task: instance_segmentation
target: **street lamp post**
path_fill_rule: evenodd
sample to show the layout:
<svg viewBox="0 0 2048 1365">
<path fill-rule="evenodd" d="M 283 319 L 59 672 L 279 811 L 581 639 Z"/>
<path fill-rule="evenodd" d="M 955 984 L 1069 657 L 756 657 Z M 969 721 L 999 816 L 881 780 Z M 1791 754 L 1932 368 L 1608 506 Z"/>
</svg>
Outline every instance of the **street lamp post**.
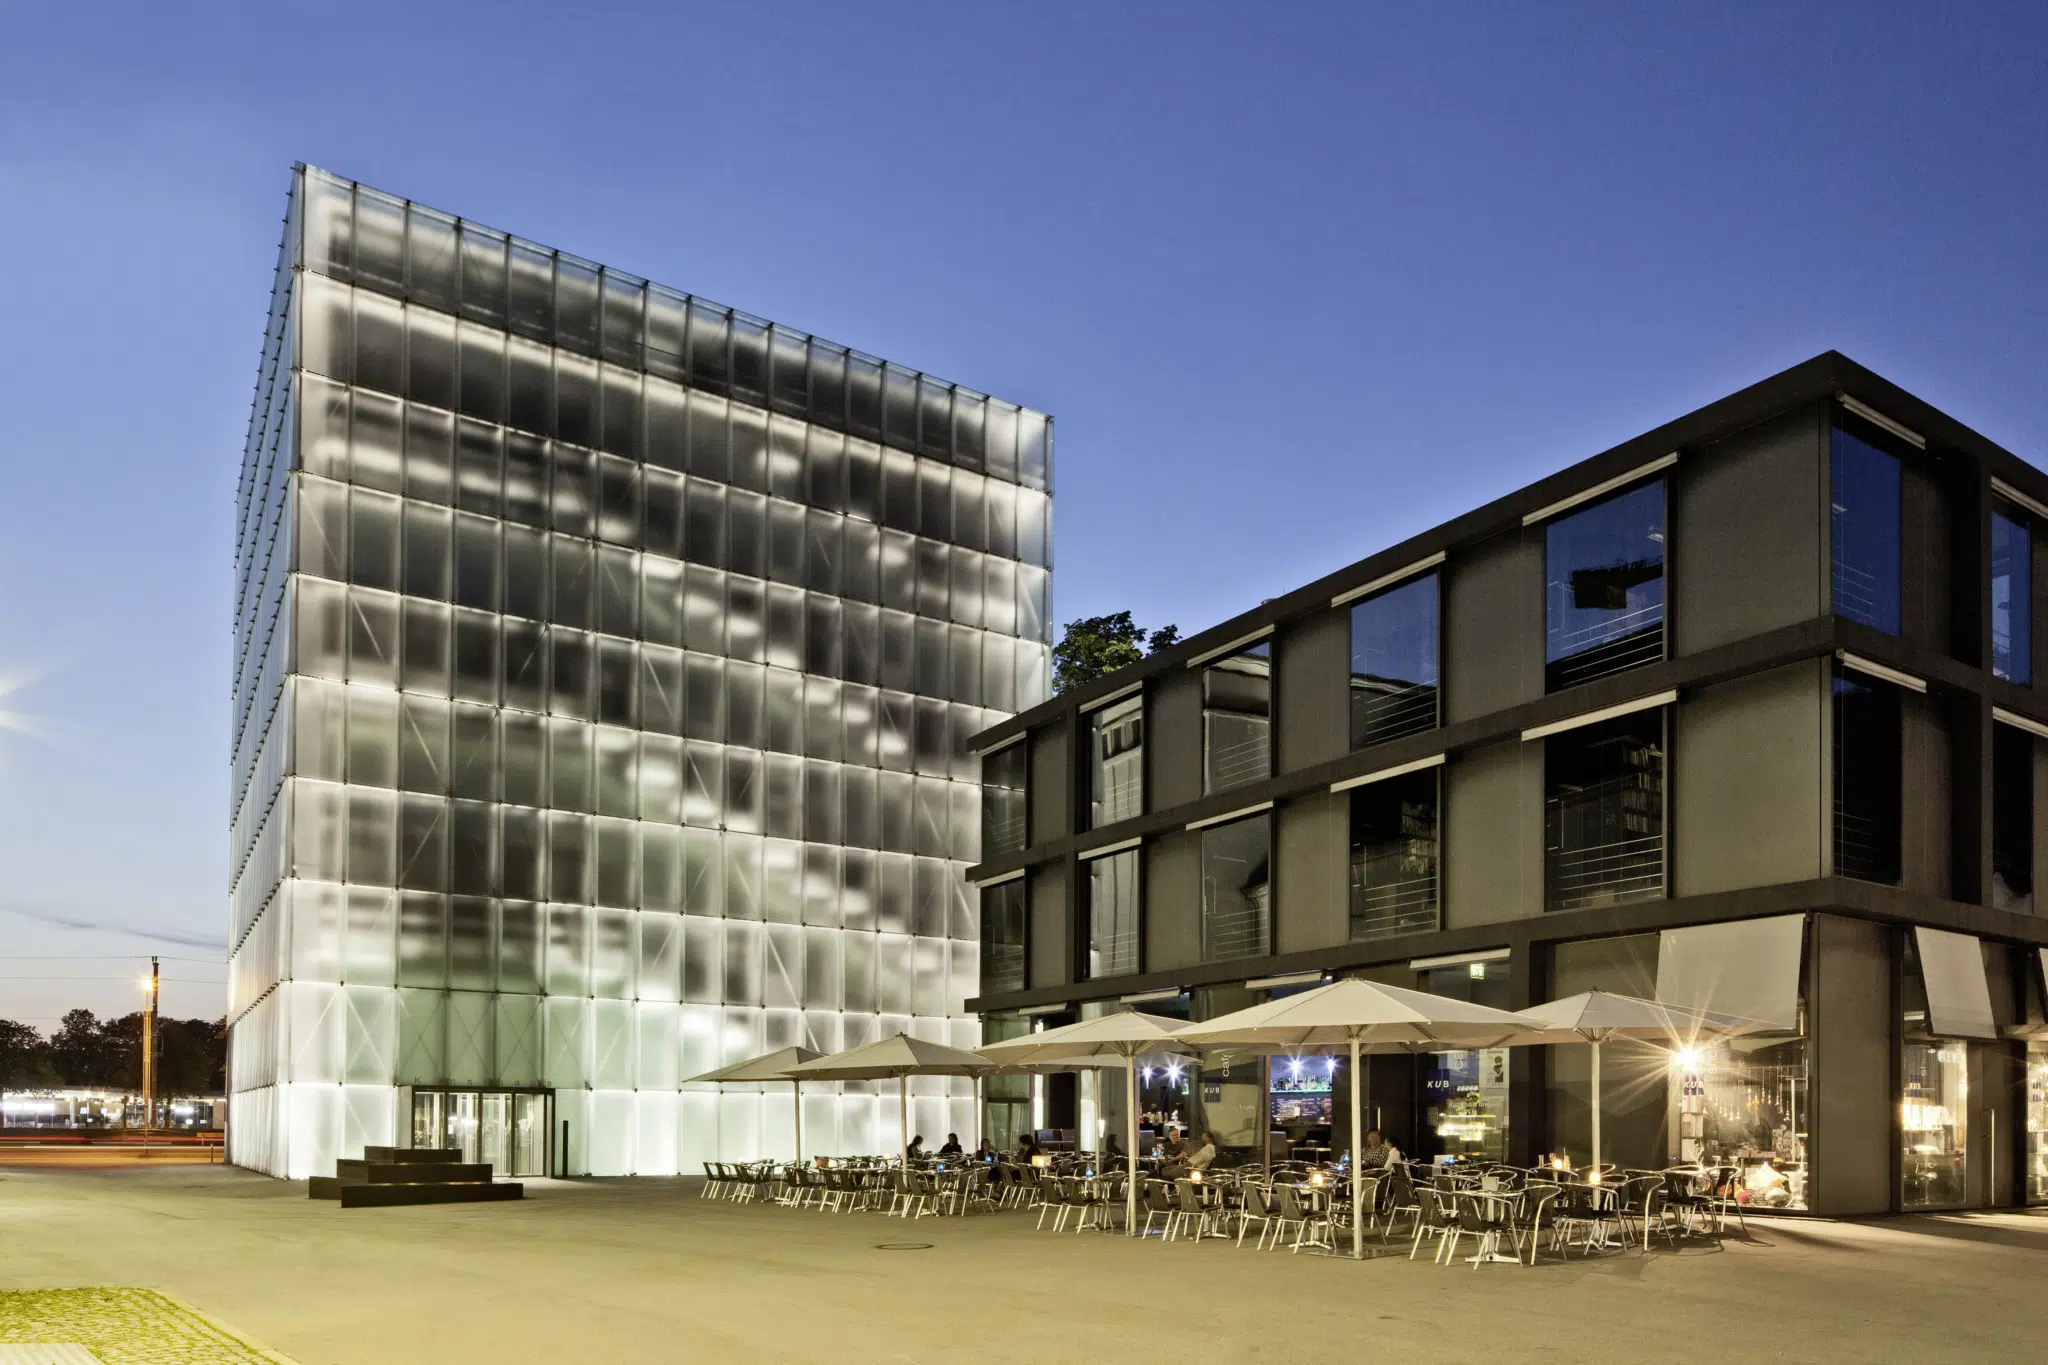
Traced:
<svg viewBox="0 0 2048 1365">
<path fill-rule="evenodd" d="M 159 966 L 157 957 L 151 957 L 151 974 L 145 984 L 146 999 L 142 1022 L 142 1086 L 144 1102 L 143 1129 L 143 1145 L 147 1147 L 154 1114 L 155 1068 L 155 1038 L 158 1006 Z"/>
</svg>

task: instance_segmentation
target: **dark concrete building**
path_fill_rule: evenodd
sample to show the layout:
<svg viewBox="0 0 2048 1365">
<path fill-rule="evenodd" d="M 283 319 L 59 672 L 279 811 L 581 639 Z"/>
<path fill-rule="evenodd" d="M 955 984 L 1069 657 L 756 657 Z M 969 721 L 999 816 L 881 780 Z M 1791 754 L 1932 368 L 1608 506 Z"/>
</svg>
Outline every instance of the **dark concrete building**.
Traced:
<svg viewBox="0 0 2048 1365">
<path fill-rule="evenodd" d="M 1597 987 L 1767 1020 L 1776 1031 L 1714 1048 L 1608 1050 L 1605 1154 L 1629 1167 L 1714 1157 L 1740 1166 L 1755 1205 L 1839 1214 L 2048 1201 L 2048 1047 L 2042 1035 L 2048 792 L 2048 645 L 2031 631 L 2048 475 L 1869 371 L 1830 352 L 1283 596 L 979 734 L 984 781 L 982 994 L 972 1002 L 991 1038 L 1123 1007 L 1202 1019 L 1346 974 L 1519 1008 Z M 1370 1058 L 1365 1113 L 1412 1155 L 1587 1156 L 1590 1088 L 1585 1048 L 1555 1047 Z M 1349 1077 L 1328 1061 L 1211 1057 L 1200 1067 L 1148 1069 L 1141 1103 L 1149 1121 L 1195 1125 L 1249 1154 L 1262 1142 L 1342 1146 Z M 1122 1127 L 1121 1096 L 1089 1079 L 995 1082 L 994 1128 L 1075 1128 L 1082 1145 Z"/>
</svg>

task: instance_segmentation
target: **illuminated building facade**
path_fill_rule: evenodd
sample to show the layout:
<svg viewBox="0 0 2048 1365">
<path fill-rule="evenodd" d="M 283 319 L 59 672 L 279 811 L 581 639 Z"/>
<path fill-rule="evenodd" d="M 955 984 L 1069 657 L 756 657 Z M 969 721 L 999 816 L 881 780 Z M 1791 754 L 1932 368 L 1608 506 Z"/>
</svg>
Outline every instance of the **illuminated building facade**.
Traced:
<svg viewBox="0 0 2048 1365">
<path fill-rule="evenodd" d="M 304 167 L 295 171 L 238 496 L 231 886 L 230 1159 L 281 1176 L 323 1174 L 367 1144 L 459 1145 L 507 1173 L 664 1174 L 788 1149 L 793 1114 L 751 1088 L 687 1087 L 686 1077 L 781 1046 L 836 1050 L 901 1030 L 958 1046 L 977 1042 L 978 921 L 961 872 L 979 857 L 981 797 L 968 737 L 1047 693 L 1051 430 L 1043 415 Z M 894 1146 L 894 1106 L 852 1083 L 804 1098 L 807 1151 L 871 1151 Z M 913 1122 L 929 1134 L 973 1127 L 965 1082 L 915 1086 Z"/>
</svg>

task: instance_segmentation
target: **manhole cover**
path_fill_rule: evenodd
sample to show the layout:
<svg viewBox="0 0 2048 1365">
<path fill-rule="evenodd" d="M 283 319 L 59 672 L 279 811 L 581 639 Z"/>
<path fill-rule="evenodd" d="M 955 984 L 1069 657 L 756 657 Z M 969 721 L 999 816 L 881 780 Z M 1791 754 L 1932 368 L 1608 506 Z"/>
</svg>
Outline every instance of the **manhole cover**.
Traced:
<svg viewBox="0 0 2048 1365">
<path fill-rule="evenodd" d="M 914 1242 L 897 1242 L 893 1243 L 876 1244 L 875 1249 L 890 1251 L 901 1251 L 931 1249 L 934 1244 Z"/>
</svg>

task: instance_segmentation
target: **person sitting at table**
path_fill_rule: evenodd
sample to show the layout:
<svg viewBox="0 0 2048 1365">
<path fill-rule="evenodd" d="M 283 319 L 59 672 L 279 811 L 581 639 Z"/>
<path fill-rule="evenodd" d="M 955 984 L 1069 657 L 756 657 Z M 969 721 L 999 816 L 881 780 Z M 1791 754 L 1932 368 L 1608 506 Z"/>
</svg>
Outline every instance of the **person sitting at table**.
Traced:
<svg viewBox="0 0 2048 1365">
<path fill-rule="evenodd" d="M 1200 1143 L 1187 1158 L 1187 1165 L 1193 1171 L 1206 1171 L 1216 1158 L 1217 1151 L 1213 1134 L 1205 1131 L 1201 1137 Z"/>
<path fill-rule="evenodd" d="M 984 1163 L 993 1164 L 999 1160 L 999 1155 L 991 1139 L 983 1137 L 975 1155 L 978 1160 Z"/>
<path fill-rule="evenodd" d="M 907 1158 L 912 1161 L 922 1160 L 925 1155 L 922 1145 L 922 1134 L 913 1135 L 906 1152 Z"/>
<path fill-rule="evenodd" d="M 946 1141 L 937 1152 L 940 1157 L 964 1155 L 964 1151 L 958 1139 L 957 1133 L 948 1133 Z"/>
<path fill-rule="evenodd" d="M 1372 1129 L 1366 1133 L 1363 1145 L 1359 1153 L 1359 1167 L 1361 1172 L 1385 1169 L 1401 1161 L 1401 1155 L 1398 1149 L 1388 1142 L 1380 1129 Z"/>
<path fill-rule="evenodd" d="M 1034 1134 L 1029 1131 L 1019 1135 L 1017 1151 L 1017 1160 L 1019 1164 L 1029 1164 L 1038 1153 L 1039 1149 Z"/>
</svg>

